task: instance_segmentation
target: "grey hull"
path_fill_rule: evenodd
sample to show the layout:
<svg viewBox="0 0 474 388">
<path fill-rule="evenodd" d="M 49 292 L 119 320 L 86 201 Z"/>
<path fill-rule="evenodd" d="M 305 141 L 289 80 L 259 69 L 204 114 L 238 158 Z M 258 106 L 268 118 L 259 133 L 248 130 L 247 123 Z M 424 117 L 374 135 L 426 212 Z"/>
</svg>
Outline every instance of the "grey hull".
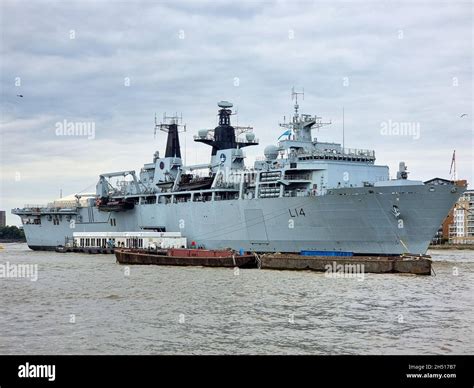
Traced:
<svg viewBox="0 0 474 388">
<path fill-rule="evenodd" d="M 100 212 L 96 207 L 79 209 L 83 222 L 73 225 L 63 220 L 57 226 L 43 217 L 41 225 L 24 225 L 28 244 L 33 249 L 50 249 L 63 244 L 66 237 L 72 237 L 72 232 L 140 231 L 144 228 L 164 228 L 168 231 L 181 231 L 188 240 L 206 248 L 213 249 L 225 247 L 263 252 L 298 252 L 305 250 L 349 251 L 358 254 L 399 254 L 403 253 L 424 254 L 433 236 L 464 189 L 450 185 L 431 186 L 426 185 L 334 189 L 321 196 L 226 200 L 220 201 L 136 205 L 134 209 L 117 213 Z M 109 221 L 111 217 L 116 219 L 116 226 L 111 226 Z M 393 211 L 395 205 L 400 213 L 397 217 Z"/>
</svg>

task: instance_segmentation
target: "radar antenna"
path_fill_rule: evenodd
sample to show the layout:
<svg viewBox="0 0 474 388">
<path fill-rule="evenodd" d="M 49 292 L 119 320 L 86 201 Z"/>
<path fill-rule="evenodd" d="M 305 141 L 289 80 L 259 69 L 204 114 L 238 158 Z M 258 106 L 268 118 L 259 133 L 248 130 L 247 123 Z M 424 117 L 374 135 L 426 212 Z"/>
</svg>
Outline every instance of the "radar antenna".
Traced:
<svg viewBox="0 0 474 388">
<path fill-rule="evenodd" d="M 167 142 L 165 154 L 165 157 L 181 158 L 181 153 L 180 148 L 179 137 L 178 132 L 186 132 L 186 124 L 182 125 L 182 113 L 179 117 L 177 113 L 173 114 L 175 115 L 169 116 L 164 112 L 162 123 L 158 124 L 155 113 L 155 123 L 154 134 L 156 139 L 156 134 L 158 130 L 168 133 Z"/>
<path fill-rule="evenodd" d="M 186 124 L 182 124 L 182 113 L 178 116 L 177 112 L 174 115 L 168 116 L 165 111 L 163 115 L 163 119 L 161 123 L 158 123 L 156 113 L 155 114 L 155 122 L 154 135 L 156 139 L 156 135 L 158 129 L 164 132 L 168 133 L 171 125 L 176 125 L 178 129 L 178 132 L 186 132 Z"/>
</svg>

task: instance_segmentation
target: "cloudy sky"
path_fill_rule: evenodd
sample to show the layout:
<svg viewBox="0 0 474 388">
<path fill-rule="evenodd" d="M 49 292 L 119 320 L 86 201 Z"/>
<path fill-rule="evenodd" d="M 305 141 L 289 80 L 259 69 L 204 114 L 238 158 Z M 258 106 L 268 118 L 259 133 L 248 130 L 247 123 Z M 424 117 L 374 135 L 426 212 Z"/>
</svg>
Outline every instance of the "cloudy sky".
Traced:
<svg viewBox="0 0 474 388">
<path fill-rule="evenodd" d="M 145 1 L 141 2 L 69 1 L 1 1 L 0 9 L 1 155 L 0 209 L 7 209 L 7 223 L 19 225 L 19 218 L 10 214 L 10 209 L 27 203 L 42 204 L 58 197 L 61 188 L 64 195 L 82 191 L 94 191 L 99 172 L 138 169 L 151 159 L 155 150 L 164 151 L 165 133 L 160 133 L 154 139 L 154 114 L 181 112 L 188 131 L 180 137 L 187 164 L 207 162 L 211 148 L 193 142 L 192 137 L 199 129 L 215 127 L 218 100 L 231 100 L 239 111 L 233 123 L 253 126 L 261 146 L 246 148 L 248 164 L 283 132 L 278 123 L 292 112 L 291 87 L 304 88 L 305 98 L 300 104 L 302 112 L 320 115 L 333 123 L 313 135 L 322 141 L 342 141 L 342 106 L 345 110 L 345 147 L 376 149 L 377 163 L 388 165 L 393 176 L 401 159 L 407 163 L 412 179 L 426 180 L 436 176 L 448 178 L 452 154 L 456 149 L 458 177 L 473 181 L 472 77 L 473 65 L 472 33 L 473 17 L 471 1 L 422 2 L 314 1 Z M 95 136 L 57 136 L 57 124 L 65 122 L 94 122 Z M 408 125 L 412 132 L 401 135 L 396 133 L 396 125 Z"/>
</svg>

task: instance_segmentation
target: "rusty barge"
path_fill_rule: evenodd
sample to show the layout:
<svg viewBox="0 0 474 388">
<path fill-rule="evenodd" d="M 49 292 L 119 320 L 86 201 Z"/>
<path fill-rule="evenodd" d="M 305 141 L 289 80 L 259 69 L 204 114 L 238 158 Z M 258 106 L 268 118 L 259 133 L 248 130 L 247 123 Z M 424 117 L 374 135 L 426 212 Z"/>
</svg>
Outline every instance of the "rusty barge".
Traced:
<svg viewBox="0 0 474 388">
<path fill-rule="evenodd" d="M 251 253 L 240 253 L 230 250 L 217 250 L 195 249 L 172 248 L 164 250 L 148 250 L 126 249 L 115 249 L 115 255 L 118 263 L 131 265 L 135 264 L 150 265 L 187 266 L 224 267 L 257 268 L 257 256 Z"/>
<path fill-rule="evenodd" d="M 432 262 L 429 256 L 411 255 L 389 256 L 353 256 L 349 257 L 341 256 L 315 255 L 300 255 L 288 253 L 266 254 L 261 255 L 251 252 L 238 252 L 230 250 L 182 249 L 173 248 L 161 250 L 114 249 L 118 264 L 133 265 L 153 265 L 225 267 L 255 268 L 281 270 L 307 270 L 330 273 L 338 275 L 361 273 L 374 273 L 385 274 L 390 273 L 424 275 L 432 275 Z"/>
</svg>

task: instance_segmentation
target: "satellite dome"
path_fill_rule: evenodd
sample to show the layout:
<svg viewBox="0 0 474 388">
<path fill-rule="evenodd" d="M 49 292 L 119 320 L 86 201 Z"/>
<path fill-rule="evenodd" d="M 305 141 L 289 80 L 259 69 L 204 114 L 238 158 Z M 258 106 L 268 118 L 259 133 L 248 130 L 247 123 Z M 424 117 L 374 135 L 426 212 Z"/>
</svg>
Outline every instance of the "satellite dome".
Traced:
<svg viewBox="0 0 474 388">
<path fill-rule="evenodd" d="M 208 130 L 206 129 L 202 129 L 198 131 L 198 134 L 199 138 L 206 138 L 208 133 Z"/>
<path fill-rule="evenodd" d="M 255 134 L 251 132 L 247 132 L 249 133 L 246 133 L 246 140 L 250 142 L 254 141 L 255 137 Z"/>
<path fill-rule="evenodd" d="M 277 146 L 273 145 L 267 145 L 269 146 L 265 147 L 264 152 L 265 158 L 268 160 L 273 160 L 277 159 L 279 151 L 279 149 Z"/>
</svg>

